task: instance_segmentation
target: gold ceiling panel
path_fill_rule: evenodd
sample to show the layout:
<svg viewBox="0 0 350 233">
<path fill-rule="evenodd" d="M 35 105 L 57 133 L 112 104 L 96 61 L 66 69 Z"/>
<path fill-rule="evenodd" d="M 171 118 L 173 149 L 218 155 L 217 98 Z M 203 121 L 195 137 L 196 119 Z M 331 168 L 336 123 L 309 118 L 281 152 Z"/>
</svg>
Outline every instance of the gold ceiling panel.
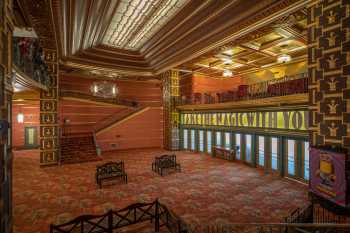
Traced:
<svg viewBox="0 0 350 233">
<path fill-rule="evenodd" d="M 218 77 L 223 76 L 224 70 L 231 70 L 234 76 L 238 76 L 267 69 L 265 67 L 279 66 L 280 64 L 277 59 L 281 55 L 287 54 L 291 56 L 292 62 L 301 61 L 306 58 L 307 48 L 305 37 L 307 30 L 305 9 L 302 10 L 286 17 L 277 23 L 273 23 L 246 36 L 246 40 L 242 40 L 237 43 L 229 43 L 218 49 L 214 52 L 203 55 L 202 58 L 192 61 L 192 65 L 196 65 L 193 71 L 200 72 L 205 75 Z M 191 61 L 181 66 L 191 68 Z"/>
<path fill-rule="evenodd" d="M 286 54 L 299 50 L 303 49 L 307 46 L 306 45 L 299 41 L 292 39 L 291 40 L 285 41 L 274 46 L 266 49 L 265 51 L 267 51 L 276 54 L 283 54 L 288 53 Z"/>
<path fill-rule="evenodd" d="M 270 33 L 256 40 L 255 40 L 251 42 L 259 45 L 260 45 L 260 46 L 267 43 L 283 38 L 281 35 L 276 32 L 271 32 L 273 33 Z"/>
<path fill-rule="evenodd" d="M 122 49 L 137 50 L 161 28 L 189 2 L 189 0 L 121 0 L 112 19 L 111 23 L 108 28 L 103 40 L 103 43 L 107 45 Z"/>
</svg>

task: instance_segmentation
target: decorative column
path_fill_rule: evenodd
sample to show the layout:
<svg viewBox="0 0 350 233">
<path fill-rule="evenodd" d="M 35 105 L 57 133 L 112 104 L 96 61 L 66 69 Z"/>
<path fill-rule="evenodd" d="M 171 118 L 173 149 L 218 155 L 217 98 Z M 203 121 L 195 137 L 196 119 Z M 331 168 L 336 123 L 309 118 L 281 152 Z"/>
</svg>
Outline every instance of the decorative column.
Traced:
<svg viewBox="0 0 350 233">
<path fill-rule="evenodd" d="M 179 91 L 179 71 L 170 70 L 162 74 L 161 76 L 163 80 L 163 107 L 164 115 L 163 113 L 164 121 L 164 148 L 168 150 L 179 150 L 179 140 L 180 142 L 179 135 L 179 113 L 176 108 L 176 104 L 178 101 L 180 92 Z"/>
<path fill-rule="evenodd" d="M 58 60 L 57 53 L 55 49 L 47 49 L 43 49 L 45 63 L 47 64 L 49 76 L 48 89 L 47 91 L 41 91 L 40 98 L 40 165 L 51 165 L 58 164 L 59 160 L 59 136 L 58 113 Z"/>
<path fill-rule="evenodd" d="M 14 26 L 12 17 L 13 15 L 13 4 L 12 0 L 0 0 L 0 76 L 0 152 L 0 227 L 0 232 L 5 233 L 12 233 L 12 164 L 13 158 L 12 160 L 11 126 L 12 89 L 12 38 Z"/>
<path fill-rule="evenodd" d="M 310 123 L 310 139 L 313 146 L 332 145 L 350 149 L 350 78 L 350 8 L 349 2 L 344 0 L 325 0 L 316 2 L 308 7 L 308 43 L 309 47 L 308 52 L 309 77 Z"/>
</svg>

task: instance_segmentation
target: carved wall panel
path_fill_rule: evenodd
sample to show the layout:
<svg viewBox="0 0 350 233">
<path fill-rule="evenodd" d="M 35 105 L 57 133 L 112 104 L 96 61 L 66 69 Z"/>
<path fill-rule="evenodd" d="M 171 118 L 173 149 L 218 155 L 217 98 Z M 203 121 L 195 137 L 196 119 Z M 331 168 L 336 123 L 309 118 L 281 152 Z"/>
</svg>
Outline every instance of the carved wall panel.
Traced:
<svg viewBox="0 0 350 233">
<path fill-rule="evenodd" d="M 57 55 L 56 50 L 52 49 L 44 49 L 44 53 L 45 61 L 47 65 L 50 76 L 51 82 L 49 82 L 48 91 L 41 91 L 40 100 L 40 165 L 48 165 L 57 164 L 59 160 L 59 151 L 58 114 L 58 107 L 57 109 L 58 101 L 58 70 Z"/>
<path fill-rule="evenodd" d="M 310 84 L 309 89 L 310 111 L 310 119 L 311 133 L 310 138 L 313 145 L 335 145 L 343 147 L 350 148 L 350 116 L 349 112 L 350 102 L 350 84 L 349 80 L 350 74 L 350 10 L 348 1 L 342 0 L 325 0 L 308 7 L 308 40 L 309 46 L 308 53 L 308 57 Z"/>
<path fill-rule="evenodd" d="M 164 148 L 170 150 L 179 150 L 179 113 L 176 109 L 175 105 L 177 102 L 180 94 L 179 89 L 179 71 L 170 70 L 162 74 L 163 84 L 163 103 L 164 115 L 163 113 L 164 119 Z"/>
</svg>

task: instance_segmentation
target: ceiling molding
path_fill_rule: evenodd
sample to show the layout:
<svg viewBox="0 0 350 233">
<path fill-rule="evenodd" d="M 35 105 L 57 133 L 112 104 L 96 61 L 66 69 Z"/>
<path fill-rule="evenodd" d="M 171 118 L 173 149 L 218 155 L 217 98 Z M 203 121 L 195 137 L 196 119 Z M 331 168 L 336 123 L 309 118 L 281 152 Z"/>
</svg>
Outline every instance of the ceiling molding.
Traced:
<svg viewBox="0 0 350 233">
<path fill-rule="evenodd" d="M 54 17 L 54 24 L 57 34 L 61 63 L 69 66 L 82 68 L 106 70 L 128 75 L 144 75 L 149 76 L 156 75 L 209 52 L 214 51 L 271 23 L 284 16 L 292 13 L 306 6 L 312 0 L 234 0 L 228 0 L 218 1 L 214 0 L 198 1 L 191 1 L 173 18 L 143 45 L 139 51 L 134 51 L 119 49 L 102 44 L 103 38 L 120 1 L 116 0 L 86 0 L 82 1 L 64 0 L 50 0 Z"/>
</svg>

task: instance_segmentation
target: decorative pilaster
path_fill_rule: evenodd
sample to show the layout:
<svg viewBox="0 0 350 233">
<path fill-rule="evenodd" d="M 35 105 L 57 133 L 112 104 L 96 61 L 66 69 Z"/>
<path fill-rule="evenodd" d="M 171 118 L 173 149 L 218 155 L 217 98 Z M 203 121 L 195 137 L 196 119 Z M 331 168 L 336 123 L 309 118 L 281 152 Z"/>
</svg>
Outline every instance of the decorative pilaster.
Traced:
<svg viewBox="0 0 350 233">
<path fill-rule="evenodd" d="M 13 25 L 13 4 L 12 0 L 0 0 L 0 76 L 0 152 L 0 227 L 0 233 L 12 233 L 12 160 L 13 162 L 12 156 L 11 123 L 12 89 L 12 38 L 14 26 Z"/>
<path fill-rule="evenodd" d="M 350 6 L 347 0 L 324 0 L 319 1 L 308 8 L 308 42 L 309 46 L 308 53 L 308 59 L 310 83 L 309 89 L 310 113 L 310 138 L 312 146 L 327 145 L 333 145 L 350 149 L 350 78 Z"/>
<path fill-rule="evenodd" d="M 163 113 L 164 121 L 164 148 L 170 150 L 179 150 L 179 113 L 176 109 L 176 104 L 179 98 L 179 72 L 177 71 L 171 70 L 166 72 L 161 75 L 163 80 L 163 103 L 164 115 Z"/>
<path fill-rule="evenodd" d="M 51 165 L 59 163 L 59 142 L 58 144 L 59 136 L 58 113 L 58 63 L 57 54 L 56 50 L 52 49 L 45 49 L 43 50 L 45 62 L 47 64 L 50 80 L 48 86 L 48 91 L 41 91 L 40 98 L 40 165 Z"/>
</svg>

